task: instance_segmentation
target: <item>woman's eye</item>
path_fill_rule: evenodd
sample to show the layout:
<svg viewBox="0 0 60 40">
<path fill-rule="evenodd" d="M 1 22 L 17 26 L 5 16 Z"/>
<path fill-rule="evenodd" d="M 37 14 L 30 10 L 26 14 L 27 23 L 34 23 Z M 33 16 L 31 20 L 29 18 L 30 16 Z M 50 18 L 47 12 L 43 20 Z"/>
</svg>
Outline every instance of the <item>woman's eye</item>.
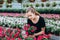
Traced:
<svg viewBox="0 0 60 40">
<path fill-rule="evenodd" d="M 33 15 L 28 15 L 31 16 Z"/>
</svg>

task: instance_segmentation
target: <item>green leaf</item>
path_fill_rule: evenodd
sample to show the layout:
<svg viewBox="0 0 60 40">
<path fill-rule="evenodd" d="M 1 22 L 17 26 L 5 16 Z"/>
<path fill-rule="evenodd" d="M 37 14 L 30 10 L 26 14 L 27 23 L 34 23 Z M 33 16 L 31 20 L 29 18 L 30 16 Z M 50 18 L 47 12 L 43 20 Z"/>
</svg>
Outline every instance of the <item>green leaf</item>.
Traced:
<svg viewBox="0 0 60 40">
<path fill-rule="evenodd" d="M 4 36 L 3 40 L 7 40 L 6 36 L 5 38 Z"/>
<path fill-rule="evenodd" d="M 23 39 L 23 38 L 22 34 L 19 34 L 19 37 Z"/>
<path fill-rule="evenodd" d="M 41 40 L 48 40 L 50 39 L 44 38 Z"/>
<path fill-rule="evenodd" d="M 2 38 L 0 38 L 0 40 L 2 40 Z"/>
<path fill-rule="evenodd" d="M 29 29 L 29 30 L 33 30 L 33 29 L 32 25 Z"/>
<path fill-rule="evenodd" d="M 17 40 L 18 40 L 18 38 L 14 39 Z"/>
<path fill-rule="evenodd" d="M 25 40 L 34 40 L 34 39 L 29 37 Z"/>
</svg>

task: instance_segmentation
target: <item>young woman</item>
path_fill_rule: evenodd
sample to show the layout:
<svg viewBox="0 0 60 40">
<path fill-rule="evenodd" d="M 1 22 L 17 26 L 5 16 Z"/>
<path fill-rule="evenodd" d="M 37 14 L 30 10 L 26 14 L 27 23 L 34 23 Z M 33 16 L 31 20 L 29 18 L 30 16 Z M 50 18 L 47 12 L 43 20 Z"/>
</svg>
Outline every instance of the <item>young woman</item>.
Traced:
<svg viewBox="0 0 60 40">
<path fill-rule="evenodd" d="M 26 13 L 25 16 L 26 17 L 28 18 L 28 24 L 30 24 L 32 26 L 36 26 L 37 30 L 35 31 L 33 35 L 30 35 L 28 36 L 33 38 L 36 37 L 37 39 L 38 40 L 38 37 L 38 36 L 42 36 L 45 32 L 45 23 L 44 18 L 40 16 L 40 12 L 39 14 L 33 7 L 29 7 L 31 8 L 28 8 Z M 41 38 L 39 39 L 39 40 L 43 39 Z"/>
</svg>

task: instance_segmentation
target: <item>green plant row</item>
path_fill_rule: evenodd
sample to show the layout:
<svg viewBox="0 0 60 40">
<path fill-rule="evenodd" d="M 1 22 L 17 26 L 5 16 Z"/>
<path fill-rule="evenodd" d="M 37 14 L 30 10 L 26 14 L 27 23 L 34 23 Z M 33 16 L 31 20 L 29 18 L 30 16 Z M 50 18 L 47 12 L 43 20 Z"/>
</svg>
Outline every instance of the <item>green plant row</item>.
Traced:
<svg viewBox="0 0 60 40">
<path fill-rule="evenodd" d="M 41 8 L 39 9 L 35 9 L 40 13 L 60 13 L 60 9 L 50 8 Z"/>
<path fill-rule="evenodd" d="M 12 13 L 18 13 L 25 12 L 25 9 L 0 9 L 0 12 L 4 12 L 3 13 L 5 12 Z"/>
<path fill-rule="evenodd" d="M 44 6 L 48 7 L 52 6 L 50 7 L 56 7 L 58 4 L 60 7 L 60 4 L 55 3 L 57 2 L 52 2 L 52 4 L 49 2 L 45 3 L 39 3 L 33 4 L 29 3 L 25 4 L 26 3 L 22 4 L 24 8 L 25 7 L 33 6 L 38 7 L 44 7 Z"/>
<path fill-rule="evenodd" d="M 60 9 L 58 8 L 59 9 L 51 8 L 38 8 L 40 9 L 36 8 L 36 10 L 40 13 L 60 13 Z M 25 13 L 26 13 L 26 9 L 0 9 L 0 12 L 4 12 L 13 13 L 22 13 L 20 12 Z"/>
</svg>

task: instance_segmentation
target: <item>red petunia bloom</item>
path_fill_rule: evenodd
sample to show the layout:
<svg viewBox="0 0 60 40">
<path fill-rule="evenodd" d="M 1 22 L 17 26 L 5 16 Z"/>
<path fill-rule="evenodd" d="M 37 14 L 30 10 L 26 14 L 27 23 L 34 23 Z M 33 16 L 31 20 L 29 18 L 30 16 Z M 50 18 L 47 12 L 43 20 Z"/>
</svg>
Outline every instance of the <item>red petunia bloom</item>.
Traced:
<svg viewBox="0 0 60 40">
<path fill-rule="evenodd" d="M 7 32 L 10 33 L 13 31 L 9 28 L 8 30 L 7 28 Z"/>
<path fill-rule="evenodd" d="M 29 35 L 27 31 L 26 33 L 27 37 Z"/>
<path fill-rule="evenodd" d="M 34 32 L 34 30 L 31 30 L 31 32 Z"/>
<path fill-rule="evenodd" d="M 3 37 L 3 27 L 0 26 L 0 37 Z"/>
<path fill-rule="evenodd" d="M 15 29 L 20 33 L 22 31 L 18 28 Z"/>
<path fill-rule="evenodd" d="M 24 25 L 24 30 L 28 31 L 29 28 L 25 26 Z"/>
<path fill-rule="evenodd" d="M 18 37 L 20 33 L 18 31 L 14 36 L 14 38 Z"/>
<path fill-rule="evenodd" d="M 30 26 L 29 24 L 25 24 L 24 26 L 24 30 L 29 31 L 27 30 L 31 27 Z"/>
</svg>

